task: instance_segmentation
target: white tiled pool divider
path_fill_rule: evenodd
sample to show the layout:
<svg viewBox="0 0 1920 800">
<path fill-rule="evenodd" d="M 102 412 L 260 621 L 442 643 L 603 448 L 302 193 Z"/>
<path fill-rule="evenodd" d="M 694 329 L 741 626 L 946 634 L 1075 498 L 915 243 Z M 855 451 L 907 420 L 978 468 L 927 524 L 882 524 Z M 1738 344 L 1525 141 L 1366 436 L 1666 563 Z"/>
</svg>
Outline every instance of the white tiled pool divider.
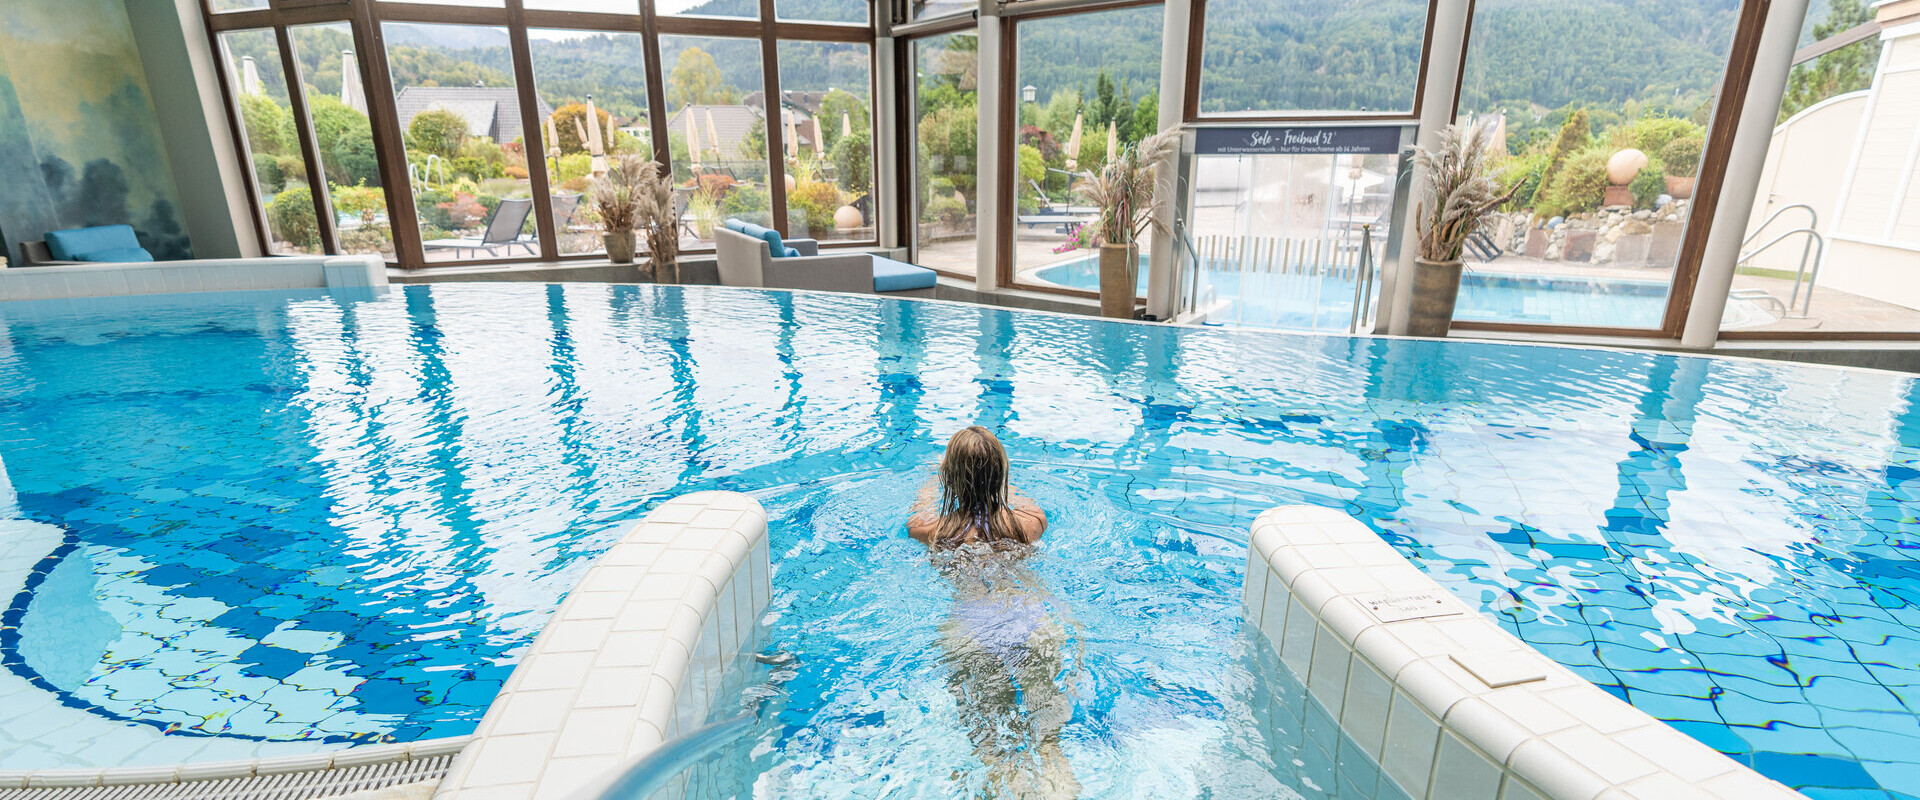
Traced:
<svg viewBox="0 0 1920 800">
<path fill-rule="evenodd" d="M 1287 505 L 1264 512 L 1253 525 L 1244 598 L 1246 617 L 1272 641 L 1282 660 L 1367 754 L 1415 800 L 1669 800 L 1675 798 L 1799 798 L 1803 797 L 1638 710 L 1540 654 L 1453 596 L 1358 521 L 1333 509 Z"/>
<path fill-rule="evenodd" d="M 388 285 L 384 263 L 376 256 L 293 256 L 244 259 L 214 259 L 162 262 L 82 264 L 0 269 L 0 301 L 66 299 L 171 293 L 246 290 L 325 289 L 363 292 L 382 289 Z"/>
<path fill-rule="evenodd" d="M 731 492 L 698 492 L 666 501 L 626 531 L 621 541 L 595 562 L 533 643 L 486 713 L 475 735 L 435 794 L 436 800 L 558 800 L 611 781 L 623 767 L 682 731 L 701 726 L 716 698 L 727 665 L 749 650 L 755 627 L 768 602 L 770 582 L 766 513 L 751 497 Z"/>
</svg>

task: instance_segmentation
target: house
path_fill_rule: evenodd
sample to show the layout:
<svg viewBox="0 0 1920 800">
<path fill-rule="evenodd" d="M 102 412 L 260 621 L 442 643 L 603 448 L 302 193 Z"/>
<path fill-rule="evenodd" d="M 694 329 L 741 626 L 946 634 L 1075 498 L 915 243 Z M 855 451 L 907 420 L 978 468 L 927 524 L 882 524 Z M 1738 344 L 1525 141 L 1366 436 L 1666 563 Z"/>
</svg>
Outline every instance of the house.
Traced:
<svg viewBox="0 0 1920 800">
<path fill-rule="evenodd" d="M 468 122 L 469 135 L 488 138 L 497 143 L 507 143 L 523 137 L 523 129 L 517 91 L 514 87 L 440 87 L 406 86 L 394 97 L 401 129 L 406 130 L 414 117 L 429 110 L 444 110 L 452 112 Z M 554 113 L 552 107 L 542 99 L 537 110 L 542 119 Z"/>
</svg>

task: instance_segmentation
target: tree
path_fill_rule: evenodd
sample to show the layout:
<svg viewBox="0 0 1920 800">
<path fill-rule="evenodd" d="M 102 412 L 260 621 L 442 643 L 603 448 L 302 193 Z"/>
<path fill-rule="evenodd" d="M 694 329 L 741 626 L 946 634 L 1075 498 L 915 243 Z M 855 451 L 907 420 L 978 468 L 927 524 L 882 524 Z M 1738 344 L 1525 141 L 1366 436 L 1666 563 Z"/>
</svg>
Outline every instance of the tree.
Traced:
<svg viewBox="0 0 1920 800">
<path fill-rule="evenodd" d="M 838 89 L 832 89 L 823 97 L 820 111 L 821 129 L 829 147 L 834 146 L 841 137 L 841 123 L 843 119 L 847 120 L 849 127 L 855 131 L 871 128 L 870 113 L 865 102 L 851 93 Z"/>
<path fill-rule="evenodd" d="M 338 177 L 336 182 L 347 185 L 363 184 L 373 187 L 382 187 L 377 158 L 376 148 L 370 129 L 364 126 L 347 130 L 339 138 L 332 150 L 332 158 L 327 160 L 326 168 L 330 176 Z"/>
<path fill-rule="evenodd" d="M 286 135 L 290 118 L 289 113 L 271 98 L 258 95 L 241 95 L 239 104 L 243 123 L 249 146 L 253 153 L 277 155 L 287 153 L 290 143 Z"/>
<path fill-rule="evenodd" d="M 1837 49 L 1821 56 L 1811 63 L 1796 66 L 1790 75 L 1778 120 L 1782 122 L 1796 113 L 1833 96 L 1869 88 L 1877 68 L 1881 44 L 1878 36 Z M 1812 30 L 1816 41 L 1827 39 L 1874 19 L 1874 12 L 1860 0 L 1832 0 L 1826 20 Z"/>
<path fill-rule="evenodd" d="M 868 127 L 855 126 L 849 135 L 841 137 L 834 144 L 829 154 L 835 169 L 837 181 L 845 190 L 857 195 L 866 195 L 872 192 L 872 164 L 871 139 Z"/>
<path fill-rule="evenodd" d="M 671 72 L 669 92 L 669 102 L 674 107 L 683 108 L 688 105 L 732 104 L 738 102 L 736 90 L 725 83 L 724 77 L 712 56 L 700 48 L 694 47 L 681 52 Z"/>
<path fill-rule="evenodd" d="M 1538 191 L 1544 192 L 1555 186 L 1555 179 L 1565 163 L 1573 154 L 1587 148 L 1591 142 L 1590 121 L 1587 109 L 1580 109 L 1573 112 L 1562 127 L 1549 155 L 1548 162 L 1541 176 Z"/>
<path fill-rule="evenodd" d="M 587 152 L 586 143 L 581 138 L 581 132 L 585 130 L 587 107 L 582 103 L 569 103 L 555 110 L 553 117 L 553 126 L 557 142 L 546 143 L 549 148 L 557 145 L 564 154 Z M 595 108 L 604 146 L 611 148 L 615 142 L 608 138 L 612 129 L 610 125 L 612 115 L 604 109 Z"/>
<path fill-rule="evenodd" d="M 413 149 L 447 158 L 455 157 L 467 137 L 468 127 L 466 120 L 450 110 L 432 109 L 416 115 L 408 125 L 408 140 Z"/>
</svg>

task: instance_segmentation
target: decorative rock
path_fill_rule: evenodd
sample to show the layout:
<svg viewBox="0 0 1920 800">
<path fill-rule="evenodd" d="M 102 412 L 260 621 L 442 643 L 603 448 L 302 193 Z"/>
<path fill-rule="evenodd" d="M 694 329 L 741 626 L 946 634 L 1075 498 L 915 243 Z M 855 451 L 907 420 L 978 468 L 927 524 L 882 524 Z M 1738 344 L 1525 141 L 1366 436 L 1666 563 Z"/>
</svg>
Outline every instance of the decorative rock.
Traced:
<svg viewBox="0 0 1920 800">
<path fill-rule="evenodd" d="M 1675 199 L 1670 195 L 1663 193 L 1656 197 L 1655 204 L 1658 207 L 1664 207 L 1673 203 Z"/>
<path fill-rule="evenodd" d="M 1613 253 L 1613 263 L 1618 266 L 1629 267 L 1645 266 L 1652 237 L 1647 233 L 1630 233 L 1621 237 L 1615 245 Z"/>
<path fill-rule="evenodd" d="M 1522 254 L 1529 258 L 1538 259 L 1544 258 L 1548 249 L 1549 241 L 1549 234 L 1543 229 L 1531 229 L 1527 233 Z"/>
<path fill-rule="evenodd" d="M 1676 263 L 1684 231 L 1684 224 L 1670 220 L 1652 225 L 1652 237 L 1646 260 L 1650 266 L 1670 266 Z"/>
<path fill-rule="evenodd" d="M 1569 233 L 1563 253 L 1563 260 L 1573 262 L 1587 262 L 1591 260 L 1594 250 L 1596 236 L 1595 232 L 1588 230 L 1577 230 Z"/>
<path fill-rule="evenodd" d="M 1649 160 L 1646 154 L 1636 149 L 1628 148 L 1615 153 L 1607 162 L 1606 171 L 1609 182 L 1615 185 L 1623 186 L 1629 184 L 1639 171 L 1647 165 Z"/>
<path fill-rule="evenodd" d="M 1635 211 L 1632 216 L 1634 220 L 1650 220 L 1654 216 L 1652 211 L 1642 209 L 1644 210 Z"/>
<path fill-rule="evenodd" d="M 850 205 L 846 205 L 839 208 L 834 215 L 835 229 L 843 231 L 859 228 L 864 224 L 864 217 L 858 209 Z"/>
<path fill-rule="evenodd" d="M 1558 228 L 1566 222 L 1565 218 L 1561 216 L 1554 216 L 1547 221 L 1546 226 L 1549 230 Z"/>
</svg>

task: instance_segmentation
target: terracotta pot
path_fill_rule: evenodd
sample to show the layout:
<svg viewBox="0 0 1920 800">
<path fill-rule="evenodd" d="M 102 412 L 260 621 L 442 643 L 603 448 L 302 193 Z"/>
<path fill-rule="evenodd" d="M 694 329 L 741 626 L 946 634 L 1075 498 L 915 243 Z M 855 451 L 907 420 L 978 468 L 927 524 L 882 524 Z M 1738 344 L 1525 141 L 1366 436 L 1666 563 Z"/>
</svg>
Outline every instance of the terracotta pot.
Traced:
<svg viewBox="0 0 1920 800">
<path fill-rule="evenodd" d="M 1101 313 L 1104 318 L 1132 319 L 1135 304 L 1137 275 L 1137 246 L 1104 244 L 1099 249 L 1099 280 Z"/>
<path fill-rule="evenodd" d="M 1691 198 L 1697 177 L 1669 176 L 1665 177 L 1666 193 L 1676 199 L 1686 199 Z"/>
<path fill-rule="evenodd" d="M 633 263 L 636 247 L 636 238 L 634 230 L 627 230 L 605 233 L 603 239 L 608 258 L 612 263 L 623 264 Z"/>
<path fill-rule="evenodd" d="M 1412 291 L 1412 300 L 1408 323 L 1407 334 L 1412 336 L 1433 337 L 1448 336 L 1457 300 L 1463 267 L 1461 261 L 1435 262 L 1416 257 Z"/>
</svg>

